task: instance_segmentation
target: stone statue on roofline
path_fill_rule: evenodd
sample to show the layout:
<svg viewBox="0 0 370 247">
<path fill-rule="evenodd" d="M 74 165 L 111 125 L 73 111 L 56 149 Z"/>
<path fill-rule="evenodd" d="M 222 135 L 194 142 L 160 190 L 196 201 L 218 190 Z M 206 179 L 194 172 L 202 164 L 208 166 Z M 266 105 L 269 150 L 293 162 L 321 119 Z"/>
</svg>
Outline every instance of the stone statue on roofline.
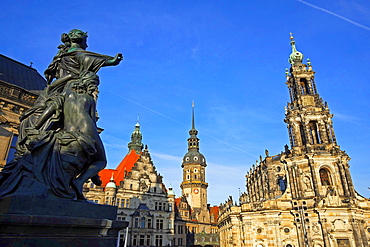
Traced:
<svg viewBox="0 0 370 247">
<path fill-rule="evenodd" d="M 65 198 L 85 199 L 82 193 L 82 185 L 90 178 L 96 184 L 100 186 L 101 182 L 97 173 L 106 166 L 106 158 L 104 148 L 98 133 L 96 123 L 96 104 L 94 96 L 98 92 L 99 78 L 96 74 L 101 67 L 118 65 L 123 58 L 122 54 L 118 53 L 115 57 L 108 56 L 86 51 L 87 45 L 87 33 L 77 29 L 73 29 L 67 34 L 62 34 L 61 40 L 63 44 L 58 47 L 59 51 L 45 71 L 45 75 L 48 85 L 40 95 L 33 107 L 20 116 L 20 123 L 16 154 L 14 160 L 8 163 L 0 174 L 0 197 L 15 195 L 45 195 L 51 193 L 58 197 Z"/>
</svg>

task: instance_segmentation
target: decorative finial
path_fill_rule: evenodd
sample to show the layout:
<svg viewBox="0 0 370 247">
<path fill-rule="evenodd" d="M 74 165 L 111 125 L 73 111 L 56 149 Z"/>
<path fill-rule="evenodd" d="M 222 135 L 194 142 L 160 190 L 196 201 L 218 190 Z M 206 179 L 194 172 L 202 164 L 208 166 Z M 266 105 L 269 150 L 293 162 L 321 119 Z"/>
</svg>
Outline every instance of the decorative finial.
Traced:
<svg viewBox="0 0 370 247">
<path fill-rule="evenodd" d="M 292 52 L 289 57 L 289 60 L 288 60 L 291 65 L 298 64 L 302 63 L 303 58 L 303 54 L 296 49 L 294 37 L 293 38 L 292 33 L 290 33 L 290 40 L 291 40 L 290 44 L 292 48 Z"/>
<path fill-rule="evenodd" d="M 285 74 L 288 75 L 289 73 L 289 71 L 287 67 L 285 70 Z"/>
<path fill-rule="evenodd" d="M 110 181 L 113 182 L 114 182 L 114 180 L 113 171 L 111 177 Z"/>
<path fill-rule="evenodd" d="M 311 59 L 307 58 L 307 63 L 310 67 L 311 63 L 310 60 Z"/>
<path fill-rule="evenodd" d="M 194 112 L 194 99 L 192 102 L 192 129 L 195 129 L 195 125 Z"/>
</svg>

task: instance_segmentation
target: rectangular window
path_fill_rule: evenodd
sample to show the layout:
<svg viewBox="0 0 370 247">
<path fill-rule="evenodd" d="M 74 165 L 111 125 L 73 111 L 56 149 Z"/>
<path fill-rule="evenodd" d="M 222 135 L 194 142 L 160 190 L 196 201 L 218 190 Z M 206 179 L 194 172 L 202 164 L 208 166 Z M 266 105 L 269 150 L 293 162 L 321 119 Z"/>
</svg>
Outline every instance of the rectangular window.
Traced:
<svg viewBox="0 0 370 247">
<path fill-rule="evenodd" d="M 148 229 L 151 229 L 152 227 L 152 219 L 150 218 L 148 218 Z"/>
<path fill-rule="evenodd" d="M 149 246 L 151 245 L 151 236 L 149 235 L 147 235 L 146 241 L 146 245 Z"/>
<path fill-rule="evenodd" d="M 184 239 L 180 238 L 178 240 L 178 245 L 183 245 L 183 240 Z"/>
<path fill-rule="evenodd" d="M 134 235 L 133 238 L 133 246 L 137 246 L 137 235 Z"/>
<path fill-rule="evenodd" d="M 157 219 L 156 222 L 156 229 L 163 229 L 163 219 Z"/>
<path fill-rule="evenodd" d="M 161 211 L 162 211 L 162 203 L 160 201 L 158 204 L 158 210 Z"/>
<path fill-rule="evenodd" d="M 139 241 L 139 245 L 142 246 L 144 246 L 145 239 L 145 235 L 140 235 Z"/>
<path fill-rule="evenodd" d="M 139 218 L 135 218 L 134 221 L 134 228 L 138 228 L 139 226 Z"/>
<path fill-rule="evenodd" d="M 172 220 L 169 220 L 168 223 L 168 229 L 172 229 Z"/>
<path fill-rule="evenodd" d="M 130 200 L 128 199 L 126 199 L 126 208 L 129 208 Z"/>
<path fill-rule="evenodd" d="M 158 210 L 158 202 L 155 202 L 155 210 Z"/>
<path fill-rule="evenodd" d="M 120 198 L 117 198 L 116 203 L 117 208 L 118 207 L 120 203 Z"/>
<path fill-rule="evenodd" d="M 144 229 L 146 224 L 145 225 L 146 221 L 145 223 L 145 217 L 142 217 L 140 223 L 140 228 Z"/>
<path fill-rule="evenodd" d="M 349 239 L 337 239 L 337 246 L 340 247 L 350 247 Z"/>
<path fill-rule="evenodd" d="M 168 210 L 172 212 L 172 203 L 169 203 L 168 206 Z"/>
<path fill-rule="evenodd" d="M 122 199 L 121 202 L 121 206 L 122 208 L 125 207 L 125 199 Z"/>
<path fill-rule="evenodd" d="M 156 235 L 156 246 L 162 246 L 162 235 Z"/>
<path fill-rule="evenodd" d="M 12 139 L 10 144 L 8 153 L 7 158 L 7 163 L 8 163 L 14 159 L 15 157 L 16 147 L 16 143 L 18 139 L 18 135 L 13 134 Z"/>
</svg>

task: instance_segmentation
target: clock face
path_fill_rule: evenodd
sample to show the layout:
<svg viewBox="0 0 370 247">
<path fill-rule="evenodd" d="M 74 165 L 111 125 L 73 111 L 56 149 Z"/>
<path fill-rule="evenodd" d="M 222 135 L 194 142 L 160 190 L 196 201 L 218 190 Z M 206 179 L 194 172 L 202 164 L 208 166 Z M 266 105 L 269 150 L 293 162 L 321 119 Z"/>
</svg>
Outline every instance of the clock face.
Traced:
<svg viewBox="0 0 370 247">
<path fill-rule="evenodd" d="M 194 193 L 197 194 L 199 193 L 199 189 L 194 189 Z"/>
</svg>

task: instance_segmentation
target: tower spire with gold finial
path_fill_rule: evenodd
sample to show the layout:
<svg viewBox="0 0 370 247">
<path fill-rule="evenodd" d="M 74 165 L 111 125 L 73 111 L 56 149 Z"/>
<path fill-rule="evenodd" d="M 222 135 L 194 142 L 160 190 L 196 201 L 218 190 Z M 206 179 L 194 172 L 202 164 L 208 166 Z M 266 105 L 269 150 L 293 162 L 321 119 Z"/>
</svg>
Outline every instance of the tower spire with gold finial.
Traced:
<svg viewBox="0 0 370 247">
<path fill-rule="evenodd" d="M 289 63 L 292 65 L 299 63 L 302 63 L 303 59 L 303 54 L 301 52 L 297 51 L 295 44 L 295 41 L 292 33 L 290 33 L 290 38 L 291 42 L 290 43 L 292 48 L 292 52 L 289 57 Z"/>
</svg>

